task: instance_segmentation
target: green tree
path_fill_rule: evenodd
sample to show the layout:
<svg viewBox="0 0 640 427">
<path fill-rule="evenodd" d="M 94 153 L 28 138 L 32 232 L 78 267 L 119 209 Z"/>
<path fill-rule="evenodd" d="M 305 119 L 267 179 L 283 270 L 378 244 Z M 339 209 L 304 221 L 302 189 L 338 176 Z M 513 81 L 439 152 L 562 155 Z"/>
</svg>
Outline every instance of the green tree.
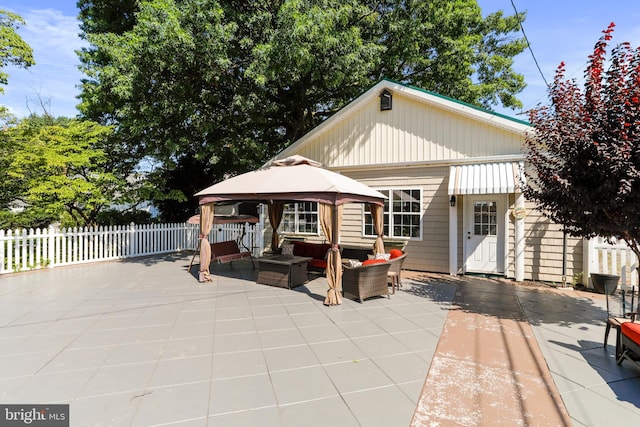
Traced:
<svg viewBox="0 0 640 427">
<path fill-rule="evenodd" d="M 120 1 L 111 10 L 106 1 L 80 1 L 83 35 L 91 44 L 80 55 L 87 78 L 83 82 L 80 110 L 93 121 L 115 124 L 123 152 L 138 159 L 153 158 L 157 167 L 153 172 L 157 191 L 152 196 L 169 220 L 182 220 L 196 206 L 191 194 L 212 182 L 256 167 L 316 126 L 384 76 L 484 106 L 499 102 L 508 106 L 520 106 L 515 96 L 524 86 L 522 77 L 511 70 L 512 57 L 524 50 L 523 41 L 512 37 L 522 16 L 505 18 L 500 12 L 484 18 L 475 0 L 440 0 L 428 2 L 339 0 L 290 0 L 247 2 L 216 0 L 174 0 Z M 118 15 L 117 10 L 124 7 L 127 13 Z"/>
<path fill-rule="evenodd" d="M 7 176 L 15 183 L 14 198 L 27 205 L 21 217 L 31 218 L 40 223 L 32 225 L 43 226 L 42 222 L 62 220 L 64 225 L 94 225 L 99 212 L 116 204 L 130 205 L 135 203 L 135 196 L 136 176 L 118 169 L 119 162 L 106 153 L 106 144 L 113 132 L 112 128 L 94 122 L 63 118 L 53 118 L 47 115 L 39 116 L 33 115 L 20 121 L 16 126 L 3 131 L 3 135 L 13 147 Z"/>
<path fill-rule="evenodd" d="M 25 21 L 20 16 L 5 10 L 0 9 L 0 93 L 4 93 L 4 87 L 8 82 L 9 75 L 3 70 L 6 66 L 11 65 L 26 68 L 34 64 L 33 53 L 31 47 L 18 35 L 16 31 L 20 26 L 25 25 Z"/>
<path fill-rule="evenodd" d="M 584 88 L 580 87 L 575 80 L 566 80 L 564 63 L 560 64 L 549 92 L 550 104 L 531 111 L 530 120 L 536 131 L 526 139 L 527 159 L 532 167 L 524 193 L 527 198 L 535 202 L 542 213 L 553 221 L 564 226 L 570 235 L 589 238 L 596 236 L 623 239 L 640 258 L 640 216 L 637 211 L 640 204 L 640 49 L 633 49 L 627 41 L 614 47 L 607 61 L 607 49 L 614 27 L 613 22 L 595 46 L 586 68 Z M 607 62 L 610 67 L 605 71 Z"/>
<path fill-rule="evenodd" d="M 0 94 L 4 94 L 4 86 L 8 85 L 9 74 L 4 71 L 5 67 L 11 65 L 23 68 L 27 68 L 35 64 L 31 47 L 18 35 L 16 31 L 20 26 L 25 25 L 25 22 L 20 16 L 5 10 L 0 9 Z M 0 105 L 0 122 L 6 122 L 10 120 L 10 114 L 5 106 Z"/>
<path fill-rule="evenodd" d="M 391 78 L 490 109 L 493 105 L 501 104 L 507 107 L 523 107 L 515 95 L 525 87 L 523 76 L 512 71 L 513 57 L 522 52 L 526 47 L 525 39 L 513 38 L 525 16 L 521 14 L 505 17 L 503 11 L 492 13 L 483 19 L 480 7 L 475 0 L 393 1 L 376 3 L 379 18 L 374 37 L 378 37 L 385 48 L 381 56 L 380 66 L 375 70 L 378 78 Z"/>
</svg>

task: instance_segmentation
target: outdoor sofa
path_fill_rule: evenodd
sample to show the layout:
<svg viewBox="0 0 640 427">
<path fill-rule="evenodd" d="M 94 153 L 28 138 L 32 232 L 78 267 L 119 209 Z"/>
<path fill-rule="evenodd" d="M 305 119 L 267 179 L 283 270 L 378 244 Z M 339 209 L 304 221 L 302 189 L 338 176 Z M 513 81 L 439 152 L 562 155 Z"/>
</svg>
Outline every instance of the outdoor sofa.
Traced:
<svg viewBox="0 0 640 427">
<path fill-rule="evenodd" d="M 290 246 L 291 254 L 295 256 L 307 257 L 311 258 L 307 265 L 307 271 L 325 272 L 327 265 L 327 253 L 331 246 L 329 243 L 317 242 L 292 241 L 290 242 L 285 242 L 278 251 L 283 254 L 290 249 L 285 249 L 286 246 Z M 341 258 L 355 259 L 362 261 L 367 260 L 367 255 L 372 254 L 371 248 L 357 247 L 344 247 L 340 246 Z"/>
</svg>

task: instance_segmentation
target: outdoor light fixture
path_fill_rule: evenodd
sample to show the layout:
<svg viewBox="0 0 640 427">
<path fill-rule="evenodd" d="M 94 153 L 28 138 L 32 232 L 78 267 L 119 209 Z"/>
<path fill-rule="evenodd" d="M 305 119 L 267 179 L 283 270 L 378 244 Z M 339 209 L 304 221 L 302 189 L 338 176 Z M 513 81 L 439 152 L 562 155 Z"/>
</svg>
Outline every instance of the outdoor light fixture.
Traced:
<svg viewBox="0 0 640 427">
<path fill-rule="evenodd" d="M 451 195 L 450 200 L 450 205 L 451 207 L 455 207 L 456 205 L 456 197 L 455 195 Z"/>
</svg>

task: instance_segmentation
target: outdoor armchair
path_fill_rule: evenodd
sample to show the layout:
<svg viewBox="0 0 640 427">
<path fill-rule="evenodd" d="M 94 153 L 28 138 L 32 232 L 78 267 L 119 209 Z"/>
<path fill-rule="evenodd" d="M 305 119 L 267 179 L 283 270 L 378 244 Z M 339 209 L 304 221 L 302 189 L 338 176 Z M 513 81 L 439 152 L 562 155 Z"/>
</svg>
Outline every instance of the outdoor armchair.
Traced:
<svg viewBox="0 0 640 427">
<path fill-rule="evenodd" d="M 342 279 L 343 293 L 345 297 L 349 296 L 353 297 L 362 303 L 364 299 L 376 296 L 389 296 L 387 276 L 391 263 L 386 261 L 370 263 L 369 265 L 366 260 L 363 265 L 356 267 L 344 266 Z"/>
</svg>

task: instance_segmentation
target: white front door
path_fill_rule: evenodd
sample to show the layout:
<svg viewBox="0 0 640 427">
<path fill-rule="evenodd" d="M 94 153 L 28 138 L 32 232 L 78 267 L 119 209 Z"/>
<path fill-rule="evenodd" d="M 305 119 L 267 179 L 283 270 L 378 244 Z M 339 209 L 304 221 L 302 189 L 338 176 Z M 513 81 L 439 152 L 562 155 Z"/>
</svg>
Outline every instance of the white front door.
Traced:
<svg viewBox="0 0 640 427">
<path fill-rule="evenodd" d="M 465 196 L 464 206 L 465 210 L 465 272 L 473 272 L 495 274 L 504 274 L 504 227 L 505 204 L 503 195 L 482 195 L 480 196 Z"/>
</svg>

